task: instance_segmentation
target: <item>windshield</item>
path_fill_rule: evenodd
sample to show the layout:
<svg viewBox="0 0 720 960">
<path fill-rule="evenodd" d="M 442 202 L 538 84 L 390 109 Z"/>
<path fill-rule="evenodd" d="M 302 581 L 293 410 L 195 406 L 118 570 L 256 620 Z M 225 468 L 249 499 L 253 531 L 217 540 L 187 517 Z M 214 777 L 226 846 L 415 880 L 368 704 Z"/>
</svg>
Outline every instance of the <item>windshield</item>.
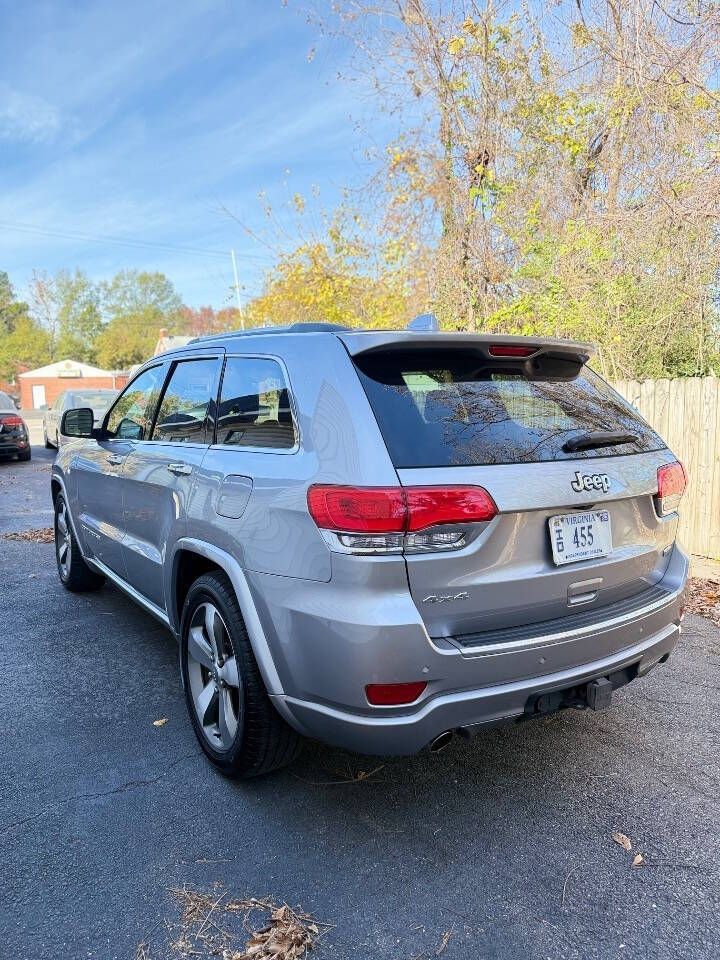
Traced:
<svg viewBox="0 0 720 960">
<path fill-rule="evenodd" d="M 89 407 L 96 413 L 106 411 L 117 395 L 117 391 L 96 391 L 98 392 L 72 393 L 69 397 L 68 408 L 76 409 Z"/>
<path fill-rule="evenodd" d="M 392 459 L 396 468 L 462 465 L 479 465 L 606 457 L 662 449 L 665 445 L 629 404 L 595 373 L 584 367 L 573 380 L 529 380 L 522 370 L 482 359 L 463 349 L 454 348 L 436 351 L 420 350 L 369 354 L 354 360 Z M 563 447 L 571 438 L 598 431 L 612 431 L 630 435 L 629 442 L 572 449 Z"/>
<path fill-rule="evenodd" d="M 15 411 L 15 406 L 11 398 L 7 394 L 0 392 L 0 409 L 5 411 L 10 410 Z"/>
</svg>

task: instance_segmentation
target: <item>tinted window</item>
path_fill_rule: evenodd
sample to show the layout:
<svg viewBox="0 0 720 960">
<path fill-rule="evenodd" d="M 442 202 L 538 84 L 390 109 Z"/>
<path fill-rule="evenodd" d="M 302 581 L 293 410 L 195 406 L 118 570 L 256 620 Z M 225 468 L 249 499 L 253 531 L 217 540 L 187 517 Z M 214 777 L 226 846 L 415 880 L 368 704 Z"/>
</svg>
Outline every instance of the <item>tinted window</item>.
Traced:
<svg viewBox="0 0 720 960">
<path fill-rule="evenodd" d="M 0 392 L 0 410 L 16 410 L 15 406 L 11 398 L 7 394 Z"/>
<path fill-rule="evenodd" d="M 152 437 L 153 441 L 205 443 L 205 422 L 209 404 L 214 392 L 218 362 L 215 358 L 180 362 L 176 365 L 162 399 Z"/>
<path fill-rule="evenodd" d="M 465 348 L 441 351 L 409 351 L 405 353 L 387 353 L 358 358 L 356 364 L 395 467 L 419 467 L 530 462 L 630 454 L 664 448 L 664 444 L 634 410 L 598 376 L 585 367 L 574 380 L 529 380 L 521 370 L 487 361 Z M 632 433 L 633 442 L 569 452 L 562 447 L 570 439 L 596 430 Z"/>
<path fill-rule="evenodd" d="M 282 449 L 292 448 L 295 443 L 295 433 L 287 385 L 282 368 L 275 360 L 263 358 L 227 358 L 223 379 L 217 426 L 217 443 L 237 446 Z"/>
<path fill-rule="evenodd" d="M 109 414 L 106 426 L 107 433 L 114 437 L 140 440 L 147 439 L 151 428 L 153 414 L 157 404 L 167 368 L 165 363 L 145 371 L 130 384 L 120 396 Z"/>
</svg>

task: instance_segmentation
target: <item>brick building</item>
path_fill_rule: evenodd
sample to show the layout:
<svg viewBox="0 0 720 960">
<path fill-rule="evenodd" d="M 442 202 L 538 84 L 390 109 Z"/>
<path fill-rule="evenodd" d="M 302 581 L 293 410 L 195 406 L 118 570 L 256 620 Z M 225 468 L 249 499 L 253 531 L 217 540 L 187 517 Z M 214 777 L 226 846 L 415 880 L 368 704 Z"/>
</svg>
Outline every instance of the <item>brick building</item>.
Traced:
<svg viewBox="0 0 720 960">
<path fill-rule="evenodd" d="M 85 390 L 101 388 L 116 389 L 122 388 L 128 380 L 128 373 L 104 370 L 84 363 L 68 359 L 59 361 L 37 369 L 27 371 L 19 375 L 21 409 L 38 409 L 45 405 L 50 406 L 61 392 L 68 390 Z"/>
</svg>

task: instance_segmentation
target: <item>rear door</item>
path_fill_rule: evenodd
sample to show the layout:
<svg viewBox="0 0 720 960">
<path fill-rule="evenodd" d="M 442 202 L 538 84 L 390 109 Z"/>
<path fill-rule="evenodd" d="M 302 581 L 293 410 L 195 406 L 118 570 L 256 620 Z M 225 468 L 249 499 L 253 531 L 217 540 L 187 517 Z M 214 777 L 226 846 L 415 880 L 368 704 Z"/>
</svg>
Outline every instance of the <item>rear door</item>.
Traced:
<svg viewBox="0 0 720 960">
<path fill-rule="evenodd" d="M 207 451 L 211 438 L 208 423 L 210 408 L 216 397 L 220 367 L 219 355 L 176 361 L 172 366 L 150 436 L 134 445 L 125 462 L 123 470 L 123 495 L 124 533 L 122 548 L 128 582 L 158 607 L 165 609 L 164 568 L 168 546 L 185 533 L 187 508 L 196 473 Z"/>
<path fill-rule="evenodd" d="M 675 535 L 677 515 L 660 519 L 654 504 L 658 466 L 674 459 L 661 440 L 622 398 L 588 368 L 576 366 L 574 377 L 549 360 L 532 373 L 524 361 L 489 356 L 486 348 L 460 347 L 377 351 L 354 358 L 401 482 L 406 487 L 425 485 L 478 485 L 489 491 L 499 511 L 492 520 L 466 526 L 458 545 L 431 551 L 405 549 L 410 588 L 431 637 L 456 636 L 555 619 L 585 608 L 598 607 L 641 593 L 662 578 Z"/>
</svg>

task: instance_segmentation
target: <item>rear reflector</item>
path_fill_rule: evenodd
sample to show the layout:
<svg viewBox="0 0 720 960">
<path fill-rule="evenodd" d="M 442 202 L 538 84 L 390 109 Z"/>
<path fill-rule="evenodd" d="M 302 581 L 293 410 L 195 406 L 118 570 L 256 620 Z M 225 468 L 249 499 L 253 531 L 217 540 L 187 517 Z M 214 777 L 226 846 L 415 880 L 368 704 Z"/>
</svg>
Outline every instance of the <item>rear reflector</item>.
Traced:
<svg viewBox="0 0 720 960">
<path fill-rule="evenodd" d="M 427 686 L 427 682 L 408 682 L 406 683 L 380 684 L 370 684 L 365 687 L 366 695 L 370 704 L 388 706 L 410 704 L 419 698 Z"/>
<path fill-rule="evenodd" d="M 659 467 L 657 471 L 658 492 L 656 500 L 660 515 L 667 515 L 677 510 L 687 485 L 687 475 L 683 464 L 678 461 Z"/>
<path fill-rule="evenodd" d="M 498 513 L 495 502 L 487 491 L 477 486 L 360 487 L 350 487 L 330 485 L 312 485 L 308 491 L 308 509 L 318 528 L 347 533 L 395 533 L 414 532 L 438 525 L 489 521 Z"/>
<path fill-rule="evenodd" d="M 506 344 L 508 345 L 492 345 L 487 349 L 490 356 L 501 358 L 507 357 L 512 358 L 516 357 L 523 358 L 528 357 L 537 352 L 538 348 L 534 347 Z"/>
</svg>

